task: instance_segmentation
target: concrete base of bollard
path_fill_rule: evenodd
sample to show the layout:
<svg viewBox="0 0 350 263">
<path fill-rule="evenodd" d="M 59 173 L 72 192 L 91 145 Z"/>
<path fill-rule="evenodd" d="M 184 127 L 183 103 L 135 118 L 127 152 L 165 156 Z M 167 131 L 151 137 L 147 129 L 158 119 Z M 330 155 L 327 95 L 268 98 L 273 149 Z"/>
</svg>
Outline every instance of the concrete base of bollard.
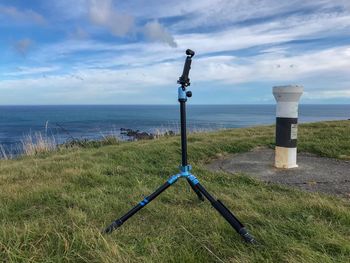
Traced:
<svg viewBox="0 0 350 263">
<path fill-rule="evenodd" d="M 275 167 L 278 168 L 288 169 L 293 168 L 297 168 L 298 166 L 296 163 L 297 149 L 295 148 L 289 148 L 276 146 L 275 149 Z"/>
</svg>

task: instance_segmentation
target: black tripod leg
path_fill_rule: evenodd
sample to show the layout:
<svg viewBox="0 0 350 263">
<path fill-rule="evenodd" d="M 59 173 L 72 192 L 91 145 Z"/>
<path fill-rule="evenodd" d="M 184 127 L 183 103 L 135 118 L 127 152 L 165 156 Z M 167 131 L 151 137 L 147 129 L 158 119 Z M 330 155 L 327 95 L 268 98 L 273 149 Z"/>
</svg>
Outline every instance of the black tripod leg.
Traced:
<svg viewBox="0 0 350 263">
<path fill-rule="evenodd" d="M 110 233 L 115 229 L 119 227 L 131 217 L 135 214 L 145 206 L 159 195 L 175 182 L 176 182 L 179 177 L 180 176 L 174 175 L 176 176 L 171 177 L 168 181 L 161 186 L 154 192 L 147 197 L 121 217 L 113 222 L 111 225 L 106 228 L 104 232 L 106 233 Z"/>
<path fill-rule="evenodd" d="M 249 243 L 256 243 L 255 239 L 250 235 L 244 226 L 233 214 L 220 200 L 215 200 L 206 190 L 200 183 L 197 183 L 196 185 L 201 193 L 209 200 L 212 205 L 226 220 L 236 231 L 237 233 L 241 235 L 244 240 Z"/>
<path fill-rule="evenodd" d="M 203 196 L 197 186 L 192 183 L 192 181 L 187 178 L 187 180 L 190 185 L 192 189 L 197 195 L 200 200 L 203 201 L 205 200 Z"/>
</svg>

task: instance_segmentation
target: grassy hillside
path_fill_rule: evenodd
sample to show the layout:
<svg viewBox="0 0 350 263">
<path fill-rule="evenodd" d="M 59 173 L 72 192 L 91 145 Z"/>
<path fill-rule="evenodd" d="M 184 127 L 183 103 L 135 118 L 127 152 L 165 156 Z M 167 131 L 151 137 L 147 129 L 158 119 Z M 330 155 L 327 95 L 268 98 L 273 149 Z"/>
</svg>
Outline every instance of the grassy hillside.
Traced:
<svg viewBox="0 0 350 263">
<path fill-rule="evenodd" d="M 161 184 L 171 175 L 177 172 L 177 167 L 180 162 L 179 137 L 164 138 L 158 140 L 124 143 L 96 148 L 74 148 L 32 157 L 24 157 L 18 160 L 0 161 L 0 261 L 9 262 L 350 262 L 350 201 L 319 194 L 307 193 L 275 185 L 268 185 L 241 175 L 208 172 L 204 167 L 205 163 L 219 155 L 246 151 L 260 145 L 273 145 L 274 127 L 258 127 L 246 129 L 237 129 L 190 135 L 189 140 L 189 155 L 193 170 L 204 186 L 227 205 L 246 225 L 259 242 L 259 246 L 251 246 L 241 242 L 240 238 L 207 202 L 200 202 L 191 191 L 186 181 L 179 181 L 158 198 L 111 235 L 101 235 L 100 231 L 113 220 L 122 214 Z M 303 124 L 299 129 L 299 150 L 313 152 L 323 156 L 350 159 L 350 121 Z"/>
</svg>

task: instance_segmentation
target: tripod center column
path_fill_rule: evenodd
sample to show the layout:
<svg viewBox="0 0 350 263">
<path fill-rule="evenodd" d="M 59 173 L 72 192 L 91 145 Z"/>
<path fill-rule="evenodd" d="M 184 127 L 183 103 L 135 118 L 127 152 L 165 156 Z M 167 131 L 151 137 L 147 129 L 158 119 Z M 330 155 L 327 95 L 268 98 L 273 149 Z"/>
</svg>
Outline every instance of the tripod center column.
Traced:
<svg viewBox="0 0 350 263">
<path fill-rule="evenodd" d="M 178 100 L 180 104 L 180 112 L 181 132 L 181 146 L 182 166 L 186 166 L 188 165 L 187 156 L 187 138 L 186 119 L 186 103 L 187 99 L 186 90 L 184 87 L 179 87 L 178 92 Z"/>
</svg>

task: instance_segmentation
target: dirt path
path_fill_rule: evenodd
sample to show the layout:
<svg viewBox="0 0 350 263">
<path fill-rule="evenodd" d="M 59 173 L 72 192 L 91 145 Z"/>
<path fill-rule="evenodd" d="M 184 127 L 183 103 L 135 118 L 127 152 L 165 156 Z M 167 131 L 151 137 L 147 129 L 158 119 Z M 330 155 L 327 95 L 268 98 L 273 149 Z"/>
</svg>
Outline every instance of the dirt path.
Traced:
<svg viewBox="0 0 350 263">
<path fill-rule="evenodd" d="M 339 195 L 343 197 L 350 198 L 350 161 L 346 161 L 329 158 L 320 157 L 309 153 L 298 153 L 298 168 L 288 170 L 273 168 L 274 156 L 274 152 L 272 149 L 258 148 L 250 152 L 228 156 L 215 160 L 207 166 L 210 170 L 221 170 L 233 173 L 243 173 L 257 178 L 264 181 L 298 187 L 308 191 L 316 191 L 335 195 Z"/>
</svg>

